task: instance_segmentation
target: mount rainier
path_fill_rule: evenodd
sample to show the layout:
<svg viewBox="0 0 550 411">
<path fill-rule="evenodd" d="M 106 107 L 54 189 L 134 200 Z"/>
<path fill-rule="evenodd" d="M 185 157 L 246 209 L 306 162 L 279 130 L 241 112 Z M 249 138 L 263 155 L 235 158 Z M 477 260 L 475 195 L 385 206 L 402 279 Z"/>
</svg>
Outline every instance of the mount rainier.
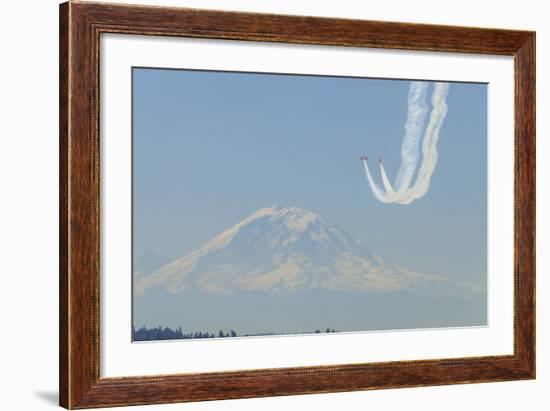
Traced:
<svg viewBox="0 0 550 411">
<path fill-rule="evenodd" d="M 147 269 L 134 265 L 134 326 L 181 326 L 187 330 L 214 331 L 232 328 L 243 334 L 300 332 L 330 327 L 342 331 L 477 325 L 486 324 L 486 294 L 464 284 L 457 283 L 436 275 L 415 272 L 390 262 L 337 226 L 328 222 L 314 212 L 294 207 L 275 206 L 260 209 L 212 239 L 195 251 L 167 263 L 161 259 L 147 258 Z"/>
<path fill-rule="evenodd" d="M 261 209 L 217 236 L 195 251 L 165 265 L 152 274 L 138 280 L 134 289 L 137 295 L 142 295 L 152 287 L 160 287 L 172 293 L 181 293 L 188 289 L 199 289 L 203 291 L 230 294 L 242 291 L 261 291 L 270 293 L 293 292 L 301 290 L 326 289 L 336 291 L 367 292 L 386 292 L 410 289 L 427 292 L 430 288 L 435 292 L 466 293 L 470 290 L 467 285 L 453 283 L 440 277 L 417 273 L 389 262 L 337 226 L 327 222 L 320 215 L 308 210 L 275 206 Z"/>
</svg>

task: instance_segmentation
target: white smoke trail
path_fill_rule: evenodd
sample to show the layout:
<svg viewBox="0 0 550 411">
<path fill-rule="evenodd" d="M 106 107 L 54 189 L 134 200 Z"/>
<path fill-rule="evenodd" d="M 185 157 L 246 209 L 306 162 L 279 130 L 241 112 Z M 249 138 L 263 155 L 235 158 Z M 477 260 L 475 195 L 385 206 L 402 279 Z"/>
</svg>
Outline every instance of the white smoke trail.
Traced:
<svg viewBox="0 0 550 411">
<path fill-rule="evenodd" d="M 392 186 L 388 178 L 386 173 L 382 162 L 380 162 L 380 170 L 383 184 L 384 188 L 385 189 L 387 194 L 391 196 L 395 194 Z"/>
<path fill-rule="evenodd" d="M 382 189 L 375 183 L 369 170 L 367 160 L 363 160 L 366 178 L 373 193 L 378 200 L 382 202 L 387 203 L 391 202 L 392 201 L 388 199 L 386 192 Z"/>
<path fill-rule="evenodd" d="M 405 125 L 405 135 L 402 142 L 401 151 L 401 164 L 396 177 L 394 185 L 397 192 L 403 191 L 409 187 L 413 178 L 419 160 L 421 135 L 424 129 L 425 120 L 428 112 L 427 94 L 429 83 L 415 81 L 410 84 L 408 99 L 408 110 L 407 119 Z"/>
<path fill-rule="evenodd" d="M 417 84 L 419 82 L 413 82 L 410 87 L 409 94 L 409 112 L 401 154 L 402 155 L 401 164 L 395 183 L 396 190 L 391 185 L 381 162 L 380 167 L 384 191 L 375 183 L 372 177 L 366 159 L 364 165 L 368 183 L 376 198 L 381 202 L 388 203 L 408 204 L 415 200 L 424 196 L 428 191 L 432 175 L 435 169 L 438 157 L 437 146 L 440 130 L 448 110 L 446 99 L 449 88 L 449 83 L 435 83 L 431 101 L 432 109 L 429 121 L 426 127 L 422 144 L 422 160 L 414 186 L 410 186 L 420 155 L 419 150 L 421 134 L 423 128 L 425 115 L 423 106 L 422 93 L 426 93 L 427 85 L 424 89 Z M 419 118 L 423 118 L 419 124 Z"/>
<path fill-rule="evenodd" d="M 440 130 L 448 110 L 446 102 L 446 98 L 449 88 L 449 83 L 436 83 L 432 97 L 432 104 L 433 108 L 431 114 L 425 133 L 422 148 L 423 159 L 421 164 L 415 184 L 404 192 L 399 200 L 400 204 L 407 204 L 423 196 L 427 193 L 431 181 L 431 177 L 435 169 L 438 158 L 437 146 Z"/>
</svg>

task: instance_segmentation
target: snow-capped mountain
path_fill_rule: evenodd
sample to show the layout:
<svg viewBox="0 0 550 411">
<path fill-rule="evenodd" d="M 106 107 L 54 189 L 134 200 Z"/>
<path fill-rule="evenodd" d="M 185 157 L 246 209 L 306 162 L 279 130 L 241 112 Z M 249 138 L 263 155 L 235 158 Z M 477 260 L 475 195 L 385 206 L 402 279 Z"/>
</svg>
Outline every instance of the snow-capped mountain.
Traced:
<svg viewBox="0 0 550 411">
<path fill-rule="evenodd" d="M 148 250 L 137 256 L 134 260 L 133 270 L 134 274 L 134 278 L 144 277 L 155 272 L 166 264 L 171 260 L 167 258 L 159 256 L 152 251 Z"/>
<path fill-rule="evenodd" d="M 337 226 L 326 221 L 314 212 L 294 207 L 273 206 L 261 209 L 217 236 L 195 251 L 163 266 L 152 274 L 135 278 L 135 292 L 137 296 L 144 295 L 148 289 L 158 288 L 176 294 L 190 290 L 199 290 L 203 292 L 229 294 L 246 291 L 259 291 L 272 294 L 311 290 L 323 290 L 357 292 L 388 292 L 404 290 L 415 290 L 435 295 L 439 293 L 465 294 L 472 290 L 467 286 L 453 283 L 439 277 L 416 273 L 387 261 Z"/>
</svg>

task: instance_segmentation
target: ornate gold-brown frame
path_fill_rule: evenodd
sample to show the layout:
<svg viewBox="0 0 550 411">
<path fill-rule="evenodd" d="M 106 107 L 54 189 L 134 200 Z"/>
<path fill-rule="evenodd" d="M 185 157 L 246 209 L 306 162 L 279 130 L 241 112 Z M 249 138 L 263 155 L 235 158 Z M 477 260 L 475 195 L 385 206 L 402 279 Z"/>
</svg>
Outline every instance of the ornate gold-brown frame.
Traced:
<svg viewBox="0 0 550 411">
<path fill-rule="evenodd" d="M 60 405 L 69 408 L 83 408 L 328 392 L 526 379 L 535 378 L 535 36 L 534 32 L 275 15 L 210 11 L 193 9 L 69 2 L 60 5 Z M 100 378 L 99 367 L 99 233 L 101 225 L 99 218 L 99 61 L 100 33 L 112 33 L 245 40 L 429 51 L 494 54 L 513 56 L 515 63 L 515 235 L 514 355 L 502 356 L 327 366 L 117 378 Z"/>
</svg>

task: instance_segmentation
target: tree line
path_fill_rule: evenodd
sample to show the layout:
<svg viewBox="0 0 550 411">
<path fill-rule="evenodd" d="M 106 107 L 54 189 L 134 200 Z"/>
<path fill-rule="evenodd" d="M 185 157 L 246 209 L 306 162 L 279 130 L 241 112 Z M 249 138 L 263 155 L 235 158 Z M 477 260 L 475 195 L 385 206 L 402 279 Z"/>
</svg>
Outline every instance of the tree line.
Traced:
<svg viewBox="0 0 550 411">
<path fill-rule="evenodd" d="M 295 333 L 269 333 L 247 334 L 240 335 L 232 329 L 228 331 L 220 330 L 216 333 L 205 331 L 201 331 L 183 332 L 181 326 L 175 329 L 160 326 L 153 328 L 148 328 L 144 326 L 138 329 L 132 328 L 132 341 L 149 341 L 160 340 L 183 339 L 225 338 L 230 337 L 263 336 L 289 334 L 308 334 L 333 333 L 338 332 L 333 329 L 327 328 L 324 332 L 319 329 L 314 331 Z"/>
</svg>

